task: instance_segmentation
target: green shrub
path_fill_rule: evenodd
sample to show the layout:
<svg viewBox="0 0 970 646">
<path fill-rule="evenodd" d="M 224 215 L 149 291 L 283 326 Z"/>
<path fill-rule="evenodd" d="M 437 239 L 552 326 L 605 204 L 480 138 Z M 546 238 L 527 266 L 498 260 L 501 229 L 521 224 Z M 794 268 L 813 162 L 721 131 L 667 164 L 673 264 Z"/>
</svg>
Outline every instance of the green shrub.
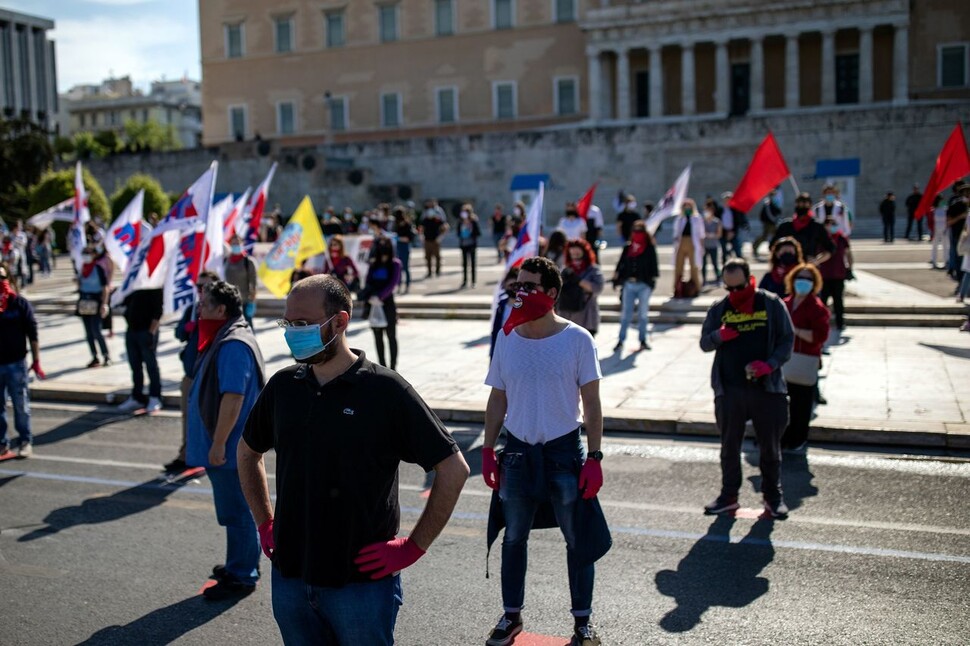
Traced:
<svg viewBox="0 0 970 646">
<path fill-rule="evenodd" d="M 40 182 L 30 189 L 30 205 L 28 210 L 30 214 L 36 214 L 74 196 L 74 189 L 75 169 L 73 168 L 50 172 L 41 177 Z M 101 216 L 106 223 L 111 219 L 108 201 L 103 190 L 98 182 L 88 170 L 82 169 L 82 180 L 88 195 L 88 206 L 92 217 Z M 59 249 L 65 249 L 65 235 L 69 225 L 63 222 L 54 224 L 53 229 L 56 239 L 56 244 Z"/>
<path fill-rule="evenodd" d="M 168 212 L 171 203 L 169 197 L 158 182 L 152 176 L 145 174 L 134 174 L 111 196 L 111 206 L 112 218 L 117 217 L 133 198 L 139 190 L 144 189 L 145 193 L 144 202 L 144 216 L 147 217 L 152 211 L 163 217 Z"/>
</svg>

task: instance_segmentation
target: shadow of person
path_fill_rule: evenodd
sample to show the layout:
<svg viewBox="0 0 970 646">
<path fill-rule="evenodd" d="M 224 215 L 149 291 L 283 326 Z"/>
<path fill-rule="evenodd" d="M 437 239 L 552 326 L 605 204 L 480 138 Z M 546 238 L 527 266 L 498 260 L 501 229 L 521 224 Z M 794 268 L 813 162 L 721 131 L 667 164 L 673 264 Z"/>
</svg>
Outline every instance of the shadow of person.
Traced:
<svg viewBox="0 0 970 646">
<path fill-rule="evenodd" d="M 153 611 L 123 626 L 116 625 L 102 628 L 77 646 L 87 646 L 127 644 L 170 644 L 193 630 L 207 623 L 233 607 L 240 599 L 235 599 L 218 602 L 209 601 L 197 595 Z"/>
<path fill-rule="evenodd" d="M 819 492 L 818 488 L 813 484 L 814 474 L 810 471 L 806 453 L 793 453 L 783 452 L 781 474 L 783 497 L 786 504 L 791 511 L 802 505 L 805 499 L 817 496 Z M 761 492 L 761 475 L 753 475 L 748 478 L 755 492 Z M 747 456 L 746 460 L 757 468 L 758 455 L 755 451 L 751 456 Z"/>
<path fill-rule="evenodd" d="M 110 409 L 102 408 L 86 412 L 79 416 L 71 419 L 43 433 L 34 435 L 33 443 L 36 447 L 51 444 L 77 437 L 110 424 L 131 419 L 131 415 L 127 413 L 119 413 Z"/>
<path fill-rule="evenodd" d="M 679 633 L 688 632 L 699 624 L 704 613 L 711 607 L 718 606 L 740 608 L 748 605 L 769 591 L 769 579 L 757 575 L 774 559 L 774 549 L 769 537 L 774 525 L 771 518 L 759 518 L 746 535 L 735 543 L 731 542 L 730 531 L 736 521 L 730 514 L 716 517 L 705 535 L 698 540 L 679 564 L 676 571 L 664 570 L 656 574 L 655 581 L 658 592 L 674 599 L 678 604 L 658 622 L 666 632 Z"/>
<path fill-rule="evenodd" d="M 114 493 L 109 496 L 90 498 L 77 505 L 52 510 L 44 519 L 45 526 L 36 529 L 20 537 L 19 542 L 33 541 L 79 525 L 91 525 L 116 521 L 161 505 L 173 493 L 191 481 L 182 481 L 169 484 L 154 479 Z"/>
</svg>

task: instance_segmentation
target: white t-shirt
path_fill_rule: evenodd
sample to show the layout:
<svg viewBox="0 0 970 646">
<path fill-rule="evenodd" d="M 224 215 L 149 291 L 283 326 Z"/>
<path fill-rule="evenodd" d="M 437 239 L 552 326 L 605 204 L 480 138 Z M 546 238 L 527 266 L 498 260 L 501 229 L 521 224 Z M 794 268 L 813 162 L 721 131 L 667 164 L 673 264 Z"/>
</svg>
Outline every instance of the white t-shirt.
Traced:
<svg viewBox="0 0 970 646">
<path fill-rule="evenodd" d="M 505 426 L 517 438 L 533 445 L 550 441 L 567 434 L 583 423 L 580 413 L 580 388 L 589 383 L 601 379 L 602 375 L 593 338 L 584 328 L 570 322 L 564 330 L 552 336 L 540 339 L 527 339 L 514 330 L 507 336 L 500 330 L 485 384 L 506 392 L 508 403 Z"/>
<path fill-rule="evenodd" d="M 579 239 L 584 239 L 587 229 L 586 221 L 578 217 L 572 218 L 566 217 L 562 217 L 559 222 L 557 229 L 563 232 L 566 236 L 568 240 Z"/>
<path fill-rule="evenodd" d="M 587 215 L 587 226 L 589 226 L 591 222 L 594 228 L 602 229 L 605 226 L 601 209 L 595 205 L 590 205 Z"/>
</svg>

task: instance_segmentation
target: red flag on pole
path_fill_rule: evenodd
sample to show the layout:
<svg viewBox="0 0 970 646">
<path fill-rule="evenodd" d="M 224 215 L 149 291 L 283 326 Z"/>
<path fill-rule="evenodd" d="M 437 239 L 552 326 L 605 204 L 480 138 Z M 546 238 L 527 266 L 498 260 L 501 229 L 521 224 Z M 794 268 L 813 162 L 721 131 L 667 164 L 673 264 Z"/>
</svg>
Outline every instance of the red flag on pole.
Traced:
<svg viewBox="0 0 970 646">
<path fill-rule="evenodd" d="M 936 165 L 927 183 L 920 202 L 914 215 L 919 219 L 932 212 L 932 206 L 937 196 L 949 186 L 966 175 L 970 175 L 970 156 L 968 152 L 967 145 L 961 124 L 957 123 L 936 160 Z"/>
<path fill-rule="evenodd" d="M 747 212 L 762 198 L 791 174 L 770 130 L 756 151 L 751 163 L 743 178 L 735 190 L 729 205 L 733 211 Z"/>
<path fill-rule="evenodd" d="M 593 197 L 598 184 L 596 181 L 580 199 L 576 204 L 576 208 L 579 215 L 583 220 L 587 220 L 587 215 L 592 202 Z"/>
</svg>

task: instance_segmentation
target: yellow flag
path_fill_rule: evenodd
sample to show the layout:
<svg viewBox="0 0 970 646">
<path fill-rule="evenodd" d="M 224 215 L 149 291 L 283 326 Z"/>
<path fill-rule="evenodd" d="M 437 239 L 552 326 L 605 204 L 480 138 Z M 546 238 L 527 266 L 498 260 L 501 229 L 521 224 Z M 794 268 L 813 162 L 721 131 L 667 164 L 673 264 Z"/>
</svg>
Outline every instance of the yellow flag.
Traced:
<svg viewBox="0 0 970 646">
<path fill-rule="evenodd" d="M 259 268 L 258 275 L 266 287 L 276 296 L 285 297 L 290 290 L 292 272 L 308 258 L 326 252 L 326 244 L 309 196 L 305 196 L 295 211 L 274 245 Z"/>
</svg>

